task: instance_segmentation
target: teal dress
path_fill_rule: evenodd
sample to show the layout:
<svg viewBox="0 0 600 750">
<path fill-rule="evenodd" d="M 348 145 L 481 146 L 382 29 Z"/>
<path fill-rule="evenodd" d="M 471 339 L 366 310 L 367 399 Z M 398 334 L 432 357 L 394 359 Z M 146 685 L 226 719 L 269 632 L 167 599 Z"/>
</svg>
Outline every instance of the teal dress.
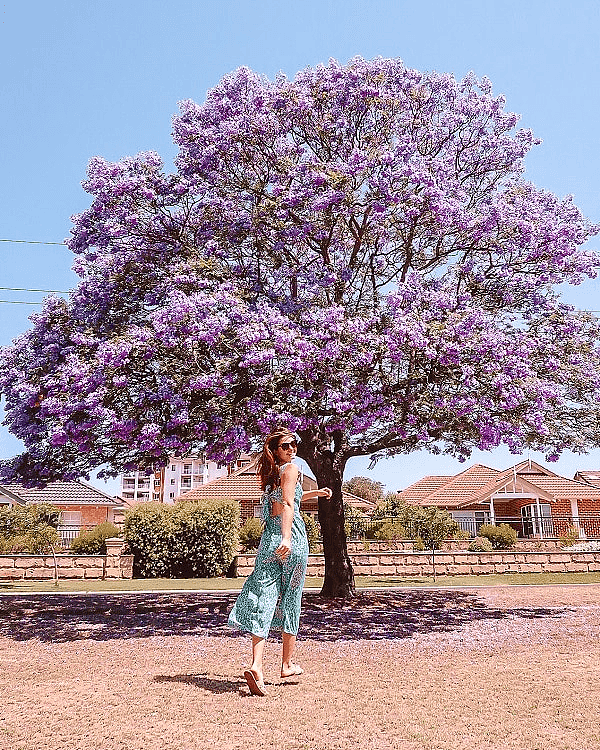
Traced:
<svg viewBox="0 0 600 750">
<path fill-rule="evenodd" d="M 306 572 L 309 548 L 305 525 L 300 512 L 300 502 L 303 494 L 300 477 L 295 489 L 291 542 L 291 554 L 283 563 L 274 555 L 281 542 L 281 516 L 271 516 L 272 502 L 281 502 L 281 487 L 271 489 L 268 485 L 263 495 L 262 506 L 262 517 L 265 525 L 257 552 L 254 570 L 245 583 L 229 616 L 228 624 L 262 638 L 267 638 L 271 628 L 280 629 L 295 636 L 298 632 L 302 593 Z M 289 464 L 285 464 L 279 469 L 281 474 Z"/>
</svg>

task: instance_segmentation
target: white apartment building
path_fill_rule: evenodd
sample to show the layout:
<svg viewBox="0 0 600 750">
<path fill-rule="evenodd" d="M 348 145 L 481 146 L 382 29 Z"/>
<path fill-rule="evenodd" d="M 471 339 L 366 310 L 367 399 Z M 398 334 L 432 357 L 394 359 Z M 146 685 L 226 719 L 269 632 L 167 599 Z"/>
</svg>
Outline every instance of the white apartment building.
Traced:
<svg viewBox="0 0 600 750">
<path fill-rule="evenodd" d="M 196 456 L 183 458 L 172 457 L 167 467 L 159 472 L 148 475 L 143 472 L 133 472 L 121 476 L 121 495 L 128 504 L 153 501 L 158 502 L 173 503 L 178 496 L 211 481 L 228 475 L 231 471 L 241 467 L 250 461 L 250 456 L 242 455 L 235 463 L 230 466 L 206 460 L 205 456 Z"/>
</svg>

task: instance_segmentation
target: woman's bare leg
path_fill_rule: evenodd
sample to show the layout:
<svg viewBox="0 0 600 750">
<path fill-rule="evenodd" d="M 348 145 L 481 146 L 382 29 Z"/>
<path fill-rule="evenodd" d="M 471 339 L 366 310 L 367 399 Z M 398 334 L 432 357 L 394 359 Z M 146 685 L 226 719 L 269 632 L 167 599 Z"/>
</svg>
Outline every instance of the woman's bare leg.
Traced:
<svg viewBox="0 0 600 750">
<path fill-rule="evenodd" d="M 281 677 L 288 677 L 301 674 L 302 672 L 301 668 L 297 665 L 293 663 L 292 659 L 296 643 L 296 636 L 285 632 L 282 633 L 282 662 Z"/>
<path fill-rule="evenodd" d="M 263 663 L 263 659 L 265 644 L 265 639 L 254 635 L 252 635 L 252 664 L 250 668 L 254 673 L 259 684 L 264 684 Z"/>
</svg>

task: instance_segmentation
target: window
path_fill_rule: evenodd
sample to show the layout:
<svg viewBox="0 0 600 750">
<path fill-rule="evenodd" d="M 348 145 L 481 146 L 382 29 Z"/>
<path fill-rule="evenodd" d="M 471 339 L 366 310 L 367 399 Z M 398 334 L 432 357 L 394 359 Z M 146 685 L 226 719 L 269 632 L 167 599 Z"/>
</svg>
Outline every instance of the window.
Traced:
<svg viewBox="0 0 600 750">
<path fill-rule="evenodd" d="M 172 471 L 176 471 L 176 465 L 171 465 L 171 469 Z"/>
<path fill-rule="evenodd" d="M 170 481 L 171 486 L 172 485 L 175 485 L 175 478 L 172 478 Z"/>
<path fill-rule="evenodd" d="M 527 537 L 532 536 L 554 536 L 553 523 L 551 517 L 551 508 L 550 504 L 540 503 L 539 508 L 537 504 L 530 504 L 522 507 L 521 511 L 523 535 Z"/>
<path fill-rule="evenodd" d="M 171 499 L 174 498 L 174 492 L 170 492 L 169 496 Z"/>
<path fill-rule="evenodd" d="M 82 522 L 82 515 L 81 511 L 62 511 L 60 517 L 60 524 L 66 526 L 81 526 Z"/>
</svg>

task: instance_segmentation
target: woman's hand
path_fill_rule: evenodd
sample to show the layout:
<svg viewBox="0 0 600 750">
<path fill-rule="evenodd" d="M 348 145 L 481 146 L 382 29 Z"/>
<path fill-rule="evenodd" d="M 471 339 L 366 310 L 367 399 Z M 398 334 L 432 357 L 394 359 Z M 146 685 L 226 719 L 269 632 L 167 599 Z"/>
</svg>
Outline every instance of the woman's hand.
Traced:
<svg viewBox="0 0 600 750">
<path fill-rule="evenodd" d="M 291 539 L 283 538 L 282 539 L 281 543 L 275 551 L 275 554 L 280 561 L 283 562 L 290 556 L 291 552 Z"/>
<path fill-rule="evenodd" d="M 328 500 L 332 498 L 333 493 L 331 489 L 327 487 L 326 487 L 319 490 L 319 496 L 328 499 Z"/>
</svg>

